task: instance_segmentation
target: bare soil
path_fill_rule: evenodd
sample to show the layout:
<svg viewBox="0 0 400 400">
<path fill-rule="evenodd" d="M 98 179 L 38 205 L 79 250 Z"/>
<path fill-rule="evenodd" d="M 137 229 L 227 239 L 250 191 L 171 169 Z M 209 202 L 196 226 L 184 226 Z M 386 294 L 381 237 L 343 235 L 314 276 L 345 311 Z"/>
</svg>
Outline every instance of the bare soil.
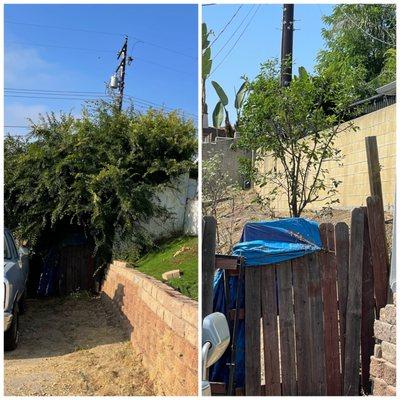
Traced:
<svg viewBox="0 0 400 400">
<path fill-rule="evenodd" d="M 104 306 L 99 297 L 90 297 L 86 295 L 73 295 L 69 297 L 38 300 L 28 300 L 28 312 L 20 318 L 20 343 L 16 350 L 5 353 L 4 370 L 4 379 L 5 395 L 30 396 L 85 396 L 89 395 L 108 396 L 120 396 L 155 395 L 154 390 L 147 373 L 142 364 L 140 356 L 135 353 L 119 319 Z"/>
<path fill-rule="evenodd" d="M 271 220 L 279 218 L 286 218 L 290 215 L 277 212 L 273 213 L 255 201 L 257 196 L 254 190 L 241 191 L 232 199 L 225 200 L 219 204 L 217 211 L 218 234 L 219 238 L 217 252 L 223 254 L 230 254 L 231 247 L 240 240 L 241 233 L 246 222 L 254 221 Z M 313 220 L 319 223 L 331 223 L 346 222 L 350 228 L 351 222 L 351 210 L 337 210 L 333 209 L 325 212 L 320 211 L 306 210 L 303 212 L 302 217 Z M 392 234 L 392 223 L 393 215 L 385 211 L 385 220 L 386 234 L 389 250 L 391 250 Z"/>
</svg>

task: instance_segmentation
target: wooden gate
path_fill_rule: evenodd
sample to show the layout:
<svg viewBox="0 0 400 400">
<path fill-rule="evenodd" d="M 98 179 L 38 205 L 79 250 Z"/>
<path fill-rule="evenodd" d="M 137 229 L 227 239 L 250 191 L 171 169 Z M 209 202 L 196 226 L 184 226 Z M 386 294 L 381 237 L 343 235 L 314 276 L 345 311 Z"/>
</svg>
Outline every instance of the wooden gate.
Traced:
<svg viewBox="0 0 400 400">
<path fill-rule="evenodd" d="M 345 223 L 319 225 L 324 250 L 279 264 L 245 268 L 244 280 L 245 290 L 245 387 L 236 389 L 236 394 L 255 395 L 357 395 L 370 392 L 369 370 L 370 360 L 374 348 L 373 327 L 375 316 L 386 303 L 388 276 L 384 234 L 384 217 L 377 214 L 378 204 L 369 198 L 368 207 L 353 209 L 350 229 Z M 217 258 L 216 267 L 232 269 L 233 262 L 228 264 Z"/>
<path fill-rule="evenodd" d="M 72 245 L 63 247 L 60 251 L 60 269 L 62 277 L 60 283 L 60 294 L 67 294 L 79 290 L 91 290 L 94 286 L 94 280 L 93 276 L 94 270 L 93 250 L 87 245 Z"/>
</svg>

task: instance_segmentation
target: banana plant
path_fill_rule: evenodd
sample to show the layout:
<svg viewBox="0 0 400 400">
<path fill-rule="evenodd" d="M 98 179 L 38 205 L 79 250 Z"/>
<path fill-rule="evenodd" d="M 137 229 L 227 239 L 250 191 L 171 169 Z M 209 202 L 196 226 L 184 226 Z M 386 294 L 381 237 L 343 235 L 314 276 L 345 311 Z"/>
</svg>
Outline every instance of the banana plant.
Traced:
<svg viewBox="0 0 400 400">
<path fill-rule="evenodd" d="M 220 128 L 225 116 L 225 128 L 230 136 L 233 136 L 234 129 L 230 123 L 229 114 L 227 108 L 226 108 L 229 103 L 228 97 L 227 96 L 223 89 L 216 81 L 211 81 L 212 84 L 219 98 L 219 101 L 216 105 L 213 112 L 213 124 L 215 128 Z M 237 128 L 240 117 L 241 111 L 248 88 L 248 84 L 247 80 L 245 80 L 235 95 L 235 101 L 234 105 L 236 110 L 237 115 L 237 119 L 236 126 Z"/>
<path fill-rule="evenodd" d="M 208 30 L 207 26 L 204 22 L 202 25 L 202 105 L 203 113 L 206 112 L 206 108 L 205 101 L 206 95 L 205 91 L 206 81 L 211 71 L 212 66 L 211 51 L 209 37 L 213 32 Z"/>
</svg>

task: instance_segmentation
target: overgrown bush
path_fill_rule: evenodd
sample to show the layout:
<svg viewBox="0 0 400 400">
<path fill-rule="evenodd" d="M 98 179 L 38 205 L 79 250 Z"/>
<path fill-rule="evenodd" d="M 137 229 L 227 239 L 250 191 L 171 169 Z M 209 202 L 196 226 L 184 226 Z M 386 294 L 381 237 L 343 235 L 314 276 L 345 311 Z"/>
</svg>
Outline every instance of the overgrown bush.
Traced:
<svg viewBox="0 0 400 400">
<path fill-rule="evenodd" d="M 86 105 L 80 118 L 62 114 L 58 116 L 52 113 L 41 117 L 39 124 L 33 124 L 28 139 L 6 137 L 5 142 L 5 189 L 4 193 L 5 213 L 5 224 L 13 230 L 19 238 L 26 241 L 30 247 L 35 248 L 43 236 L 51 234 L 59 224 L 69 223 L 81 227 L 95 244 L 95 252 L 102 261 L 108 261 L 111 256 L 116 230 L 121 238 L 137 230 L 137 225 L 154 215 L 162 214 L 163 210 L 152 201 L 154 193 L 182 173 L 187 172 L 193 165 L 193 159 L 196 148 L 195 130 L 192 122 L 183 120 L 177 113 L 150 110 L 144 114 L 137 113 L 133 108 L 119 112 L 115 105 L 102 101 Z"/>
</svg>

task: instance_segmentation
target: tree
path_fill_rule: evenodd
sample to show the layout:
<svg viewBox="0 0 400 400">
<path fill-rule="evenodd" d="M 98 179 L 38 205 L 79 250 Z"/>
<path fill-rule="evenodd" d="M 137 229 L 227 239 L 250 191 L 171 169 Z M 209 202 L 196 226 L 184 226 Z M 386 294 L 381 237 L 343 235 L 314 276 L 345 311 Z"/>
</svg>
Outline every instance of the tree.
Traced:
<svg viewBox="0 0 400 400">
<path fill-rule="evenodd" d="M 395 56 L 393 57 L 396 45 L 396 4 L 342 4 L 334 7 L 332 15 L 322 17 L 327 27 L 322 33 L 326 43 L 326 49 L 321 51 L 318 56 L 317 72 L 326 74 L 343 69 L 358 75 L 355 81 L 356 87 L 359 97 L 364 97 L 373 93 L 378 86 L 395 80 Z"/>
<path fill-rule="evenodd" d="M 280 70 L 276 59 L 263 64 L 259 75 L 249 85 L 250 94 L 244 105 L 240 127 L 239 147 L 249 150 L 256 150 L 256 162 L 262 160 L 267 154 L 271 156 L 276 164 L 264 173 L 258 172 L 255 168 L 251 171 L 257 184 L 269 188 L 269 198 L 274 197 L 280 190 L 285 194 L 291 216 L 298 217 L 308 205 L 316 201 L 336 202 L 335 195 L 340 182 L 334 179 L 327 180 L 327 172 L 323 162 L 329 160 L 340 161 L 340 151 L 334 147 L 334 140 L 338 134 L 346 129 L 356 129 L 351 122 L 344 123 L 347 107 L 355 100 L 351 88 L 353 82 L 351 78 L 342 77 L 340 87 L 337 80 L 334 89 L 329 81 L 329 77 L 321 76 L 311 76 L 300 66 L 298 76 L 294 76 L 290 86 L 280 87 Z M 325 109 L 329 103 L 329 110 Z"/>
<path fill-rule="evenodd" d="M 120 235 L 137 230 L 140 222 L 163 211 L 152 201 L 159 188 L 169 184 L 176 176 L 190 169 L 196 148 L 195 130 L 192 122 L 181 119 L 177 114 L 151 110 L 144 114 L 137 113 L 133 108 L 120 112 L 115 105 L 100 101 L 84 108 L 80 119 L 69 115 L 48 114 L 42 117 L 39 125 L 32 124 L 32 131 L 28 141 L 8 137 L 5 141 L 5 187 L 4 191 L 5 213 L 5 224 L 15 232 L 20 239 L 27 241 L 29 246 L 36 249 L 41 239 L 46 235 L 50 235 L 61 226 L 72 225 L 79 226 L 93 240 L 99 260 L 106 262 L 110 259 L 116 232 Z"/>
</svg>

